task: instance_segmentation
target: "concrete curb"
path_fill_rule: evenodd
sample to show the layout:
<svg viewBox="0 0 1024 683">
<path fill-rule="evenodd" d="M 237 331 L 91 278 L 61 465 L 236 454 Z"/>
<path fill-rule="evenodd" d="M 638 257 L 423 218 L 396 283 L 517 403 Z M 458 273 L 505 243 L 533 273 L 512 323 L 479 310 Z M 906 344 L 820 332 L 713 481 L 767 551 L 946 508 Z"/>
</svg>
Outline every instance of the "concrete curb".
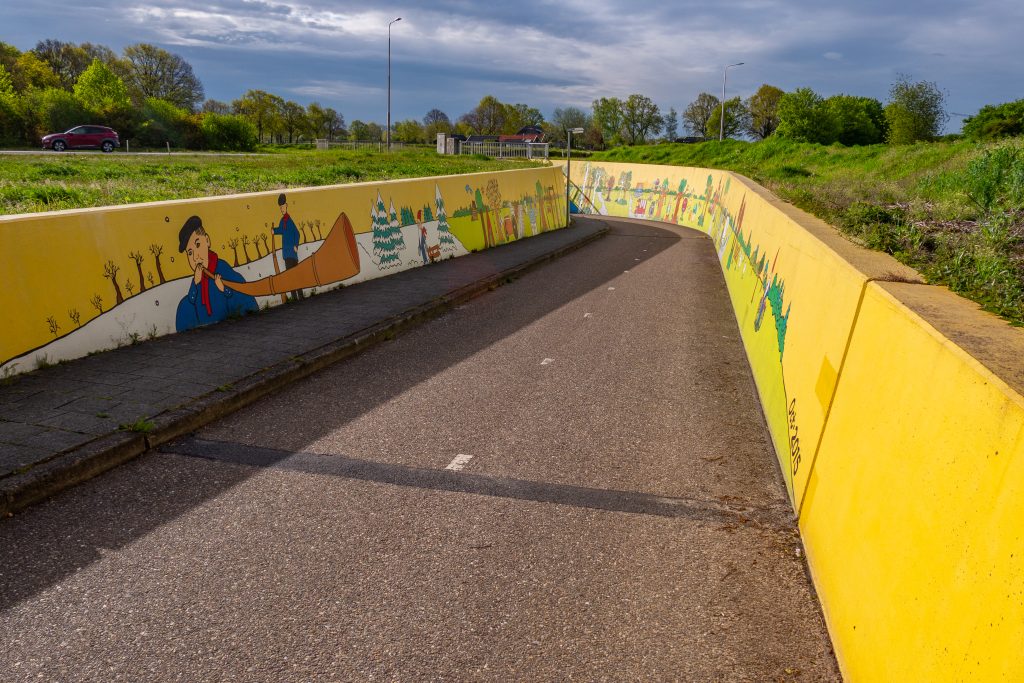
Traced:
<svg viewBox="0 0 1024 683">
<path fill-rule="evenodd" d="M 252 403 L 294 382 L 361 352 L 435 317 L 534 268 L 557 259 L 606 235 L 610 229 L 605 227 L 571 243 L 457 289 L 357 332 L 263 369 L 233 383 L 228 391 L 214 391 L 201 396 L 178 408 L 165 411 L 151 418 L 154 427 L 146 432 L 114 432 L 62 453 L 22 473 L 0 480 L 0 517 L 8 516 L 72 486 L 85 481 Z"/>
</svg>

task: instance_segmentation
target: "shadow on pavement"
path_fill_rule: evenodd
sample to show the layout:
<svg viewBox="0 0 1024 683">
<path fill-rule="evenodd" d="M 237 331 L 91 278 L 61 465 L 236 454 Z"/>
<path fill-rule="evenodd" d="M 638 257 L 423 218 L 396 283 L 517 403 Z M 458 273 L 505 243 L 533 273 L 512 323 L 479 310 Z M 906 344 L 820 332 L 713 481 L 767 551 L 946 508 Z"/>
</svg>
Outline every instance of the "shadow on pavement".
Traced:
<svg viewBox="0 0 1024 683">
<path fill-rule="evenodd" d="M 260 472 L 261 468 L 215 465 L 215 469 L 182 467 L 180 462 L 149 454 L 70 490 L 0 523 L 0 609 L 8 609 L 102 558 L 106 553 L 125 546 Z M 579 276 L 568 280 L 562 278 L 560 288 L 543 297 L 524 302 L 522 306 L 490 316 L 493 323 L 481 334 L 460 336 L 457 324 L 441 334 L 452 337 L 452 344 L 442 346 L 413 364 L 391 371 L 385 380 L 365 382 L 352 400 L 328 407 L 308 419 L 316 420 L 319 433 L 325 434 L 504 338 L 638 265 L 637 259 L 646 260 L 675 245 L 682 237 L 700 239 L 714 261 L 710 240 L 699 233 L 632 222 L 617 229 L 612 218 L 610 235 L 523 277 L 542 277 L 570 259 L 589 259 L 585 267 L 575 269 Z M 345 289 L 321 296 L 353 296 L 359 289 Z M 637 238 L 644 239 L 645 252 L 626 247 Z M 475 301 L 476 306 L 487 306 L 487 294 Z M 173 444 L 161 450 L 174 453 Z M 302 388 L 301 381 L 288 389 Z M 301 450 L 301 442 L 289 446 Z"/>
</svg>

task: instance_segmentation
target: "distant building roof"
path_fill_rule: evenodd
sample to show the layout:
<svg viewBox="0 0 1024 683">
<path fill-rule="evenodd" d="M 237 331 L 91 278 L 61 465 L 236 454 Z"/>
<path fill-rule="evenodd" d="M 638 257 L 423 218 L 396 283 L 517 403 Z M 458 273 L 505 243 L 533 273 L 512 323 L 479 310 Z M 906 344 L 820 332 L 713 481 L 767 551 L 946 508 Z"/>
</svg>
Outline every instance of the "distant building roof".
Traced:
<svg viewBox="0 0 1024 683">
<path fill-rule="evenodd" d="M 535 134 L 543 137 L 544 133 L 542 127 L 529 125 L 524 127 L 517 131 L 517 135 L 522 135 Z"/>
<path fill-rule="evenodd" d="M 499 135 L 470 135 L 466 140 L 467 143 L 490 142 L 495 142 L 499 141 Z"/>
</svg>

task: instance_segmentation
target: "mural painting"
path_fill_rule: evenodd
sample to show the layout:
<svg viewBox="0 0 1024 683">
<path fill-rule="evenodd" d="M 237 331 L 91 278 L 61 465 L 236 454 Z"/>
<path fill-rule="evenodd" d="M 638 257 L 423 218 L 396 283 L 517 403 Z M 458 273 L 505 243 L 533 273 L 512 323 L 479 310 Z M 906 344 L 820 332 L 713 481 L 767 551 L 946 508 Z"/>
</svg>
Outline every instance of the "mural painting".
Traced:
<svg viewBox="0 0 1024 683">
<path fill-rule="evenodd" d="M 794 508 L 798 506 L 806 485 L 809 459 L 813 457 L 832 395 L 836 369 L 840 366 L 860 292 L 851 276 L 829 290 L 829 284 L 838 282 L 836 269 L 851 268 L 822 245 L 785 222 L 789 220 L 770 205 L 754 186 L 729 173 L 704 169 L 635 164 L 587 163 L 573 168 L 573 180 L 586 198 L 575 203 L 584 211 L 667 222 L 703 231 L 710 237 L 719 259 L 774 445 Z M 821 258 L 805 259 L 811 253 Z"/>
<path fill-rule="evenodd" d="M 10 327 L 0 338 L 0 373 L 7 376 L 63 360 L 173 332 L 184 332 L 338 287 L 433 263 L 564 226 L 563 177 L 556 167 L 298 190 L 44 214 L 0 217 L 0 233 L 12 247 L 0 256 L 2 267 L 19 286 L 0 293 L 0 307 L 9 313 Z"/>
</svg>

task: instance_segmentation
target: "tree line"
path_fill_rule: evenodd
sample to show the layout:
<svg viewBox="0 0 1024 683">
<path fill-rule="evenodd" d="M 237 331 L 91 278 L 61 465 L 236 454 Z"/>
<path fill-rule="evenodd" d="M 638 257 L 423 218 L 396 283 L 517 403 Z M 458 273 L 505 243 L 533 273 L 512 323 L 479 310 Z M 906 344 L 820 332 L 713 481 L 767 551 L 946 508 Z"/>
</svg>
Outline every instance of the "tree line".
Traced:
<svg viewBox="0 0 1024 683">
<path fill-rule="evenodd" d="M 205 98 L 204 88 L 187 60 L 154 45 L 142 43 L 127 46 L 120 55 L 104 45 L 71 43 L 47 39 L 25 52 L 0 41 L 0 143 L 35 146 L 42 135 L 85 123 L 102 123 L 118 130 L 122 138 L 144 146 L 247 150 L 259 144 L 304 142 L 314 138 L 379 142 L 385 138 L 385 127 L 375 122 L 353 121 L 347 125 L 341 113 L 315 102 L 306 105 L 254 88 L 230 103 Z M 947 119 L 944 92 L 934 83 L 900 76 L 890 89 L 888 103 L 869 97 L 840 94 L 825 98 L 807 87 L 788 92 L 766 83 L 748 98 L 732 97 L 723 104 L 717 96 L 703 91 L 679 113 L 672 107 L 665 113 L 647 95 L 594 99 L 589 111 L 576 107 L 556 108 L 550 121 L 528 104 L 503 102 L 489 94 L 478 105 L 454 120 L 434 107 L 421 119 L 398 120 L 392 127 L 392 139 L 404 143 L 432 143 L 438 133 L 473 135 L 514 134 L 528 126 L 542 128 L 548 141 L 562 146 L 570 129 L 583 128 L 585 132 L 573 139 L 577 145 L 594 149 L 678 139 L 680 128 L 695 139 L 715 139 L 721 129 L 727 138 L 744 137 L 758 140 L 773 136 L 824 144 L 864 145 L 885 142 L 899 144 L 938 138 Z M 1024 133 L 1024 99 L 1020 102 L 984 107 L 976 116 L 965 119 L 964 135 L 978 140 Z"/>
</svg>

